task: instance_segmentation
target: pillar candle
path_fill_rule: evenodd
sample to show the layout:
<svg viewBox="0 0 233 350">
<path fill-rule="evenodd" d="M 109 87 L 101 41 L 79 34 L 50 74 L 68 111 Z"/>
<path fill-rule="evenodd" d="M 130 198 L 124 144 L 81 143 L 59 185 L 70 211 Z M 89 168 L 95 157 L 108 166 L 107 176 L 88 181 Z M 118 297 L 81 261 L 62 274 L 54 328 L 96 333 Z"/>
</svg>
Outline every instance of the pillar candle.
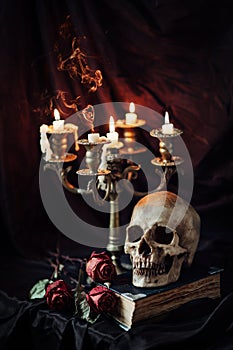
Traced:
<svg viewBox="0 0 233 350">
<path fill-rule="evenodd" d="M 90 133 L 92 134 L 88 134 L 88 140 L 90 143 L 94 143 L 99 141 L 100 134 L 98 133 Z"/>
<path fill-rule="evenodd" d="M 115 124 L 114 119 L 111 115 L 110 117 L 109 126 L 109 133 L 106 134 L 108 135 L 106 135 L 109 140 L 113 142 L 118 142 L 119 134 L 119 133 L 115 131 Z"/>
<path fill-rule="evenodd" d="M 54 109 L 54 113 L 55 121 L 53 121 L 53 129 L 56 131 L 63 130 L 64 128 L 64 120 L 60 120 L 60 114 L 58 110 L 56 109 Z"/>
<path fill-rule="evenodd" d="M 137 114 L 135 112 L 135 106 L 133 102 L 131 102 L 129 108 L 129 113 L 126 113 L 125 118 L 126 116 L 125 121 L 125 123 L 128 124 L 135 124 L 137 121 Z"/>
<path fill-rule="evenodd" d="M 173 132 L 173 125 L 174 124 L 170 123 L 169 119 L 169 115 L 167 111 L 165 113 L 165 124 L 162 125 L 162 132 L 165 134 L 172 134 Z"/>
</svg>

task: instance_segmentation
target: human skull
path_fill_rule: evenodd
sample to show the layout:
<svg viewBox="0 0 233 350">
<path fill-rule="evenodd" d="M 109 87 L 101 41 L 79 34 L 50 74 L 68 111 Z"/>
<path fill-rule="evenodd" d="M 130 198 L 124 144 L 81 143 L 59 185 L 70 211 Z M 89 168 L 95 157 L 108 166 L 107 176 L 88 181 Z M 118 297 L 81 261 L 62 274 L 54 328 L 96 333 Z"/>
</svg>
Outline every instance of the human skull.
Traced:
<svg viewBox="0 0 233 350">
<path fill-rule="evenodd" d="M 182 266 L 190 267 L 192 263 L 197 247 L 199 241 L 200 231 L 200 218 L 198 214 L 192 206 L 182 198 L 171 192 L 165 191 L 161 191 L 147 195 L 137 202 L 134 208 L 129 225 L 126 230 L 126 238 L 124 248 L 126 254 L 130 254 L 130 258 L 132 263 L 133 285 L 139 287 L 154 287 L 163 286 L 178 280 L 180 275 Z"/>
</svg>

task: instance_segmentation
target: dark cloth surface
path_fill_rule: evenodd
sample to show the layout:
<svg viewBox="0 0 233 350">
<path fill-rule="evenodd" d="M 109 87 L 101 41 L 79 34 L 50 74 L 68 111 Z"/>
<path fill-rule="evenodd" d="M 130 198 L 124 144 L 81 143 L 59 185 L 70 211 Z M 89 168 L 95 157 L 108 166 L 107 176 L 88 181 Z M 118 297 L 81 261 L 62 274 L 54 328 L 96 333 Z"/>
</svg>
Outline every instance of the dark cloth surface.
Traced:
<svg viewBox="0 0 233 350">
<path fill-rule="evenodd" d="M 53 272 L 53 268 L 48 261 L 26 259 L 19 256 L 1 258 L 0 329 L 0 339 L 1 349 L 14 349 L 16 345 L 28 349 L 38 349 L 42 347 L 46 349 L 123 349 L 136 349 L 140 350 L 153 349 L 168 349 L 175 346 L 182 348 L 199 349 L 232 349 L 233 339 L 233 269 L 231 256 L 233 249 L 233 242 L 218 242 L 202 241 L 195 258 L 196 263 L 206 266 L 219 266 L 223 268 L 221 275 L 221 297 L 216 299 L 203 299 L 195 300 L 184 305 L 166 315 L 156 319 L 145 320 L 135 325 L 129 330 L 125 331 L 111 319 L 103 314 L 93 325 L 83 321 L 69 313 L 58 312 L 50 310 L 44 299 L 29 300 L 29 291 L 38 281 L 45 278 L 49 279 Z M 68 266 L 68 273 L 77 279 L 77 270 L 72 264 Z"/>
<path fill-rule="evenodd" d="M 169 348 L 172 346 L 187 347 L 193 349 L 232 349 L 233 331 L 232 315 L 233 307 L 233 294 L 231 293 L 220 300 L 210 300 L 204 299 L 188 303 L 177 310 L 173 311 L 163 320 L 158 321 L 148 320 L 140 324 L 136 325 L 127 332 L 123 330 L 111 320 L 102 315 L 93 326 L 76 318 L 49 310 L 44 301 L 19 301 L 18 299 L 7 296 L 4 292 L 1 292 L 1 316 L 0 320 L 1 326 L 1 349 L 13 349 L 16 345 L 28 349 L 39 349 L 43 346 L 44 349 L 123 349 L 138 349 L 142 350 L 146 349 Z"/>
<path fill-rule="evenodd" d="M 233 204 L 233 163 L 232 140 L 233 125 L 232 98 L 233 66 L 233 34 L 232 1 L 200 0 L 191 1 L 169 0 L 128 1 L 87 0 L 45 1 L 3 0 L 1 4 L 0 16 L 1 24 L 0 38 L 1 46 L 0 65 L 1 69 L 0 106 L 0 211 L 1 245 L 0 272 L 1 306 L 0 319 L 1 349 L 14 349 L 20 346 L 26 349 L 134 349 L 139 350 L 180 348 L 216 350 L 233 349 L 232 326 L 233 258 L 232 208 Z M 149 131 L 158 125 L 151 110 L 163 115 L 167 109 L 174 125 L 183 131 L 182 138 L 190 155 L 194 174 L 194 185 L 191 203 L 201 216 L 201 237 L 197 258 L 202 264 L 223 267 L 221 300 L 195 302 L 174 311 L 168 318 L 139 325 L 128 332 L 123 331 L 111 320 L 101 317 L 95 325 L 89 325 L 73 317 L 69 317 L 49 311 L 44 301 L 28 301 L 28 293 L 33 284 L 51 274 L 51 267 L 46 259 L 49 251 L 55 251 L 59 240 L 62 253 L 81 258 L 88 257 L 93 248 L 75 242 L 59 232 L 49 218 L 41 200 L 39 181 L 39 169 L 41 158 L 39 130 L 41 124 L 49 124 L 53 121 L 52 111 L 54 104 L 58 106 L 64 119 L 90 104 L 95 105 L 113 102 L 131 102 L 149 109 L 145 117 L 147 129 L 138 133 L 139 141 L 154 153 L 158 152 L 158 143 L 149 135 Z M 77 38 L 88 64 L 93 70 L 100 69 L 103 75 L 103 85 L 93 94 L 80 81 L 80 76 L 74 79 L 66 71 L 58 70 L 58 53 L 67 58 L 71 53 L 71 40 L 73 36 Z M 78 196 L 65 193 L 75 210 L 88 222 L 90 218 L 96 227 L 107 227 L 109 217 L 92 209 Z M 109 115 L 108 110 L 99 117 L 98 124 L 102 125 L 101 134 L 107 132 Z M 126 224 L 129 220 L 135 201 L 121 215 Z M 64 104 L 60 92 L 66 95 L 68 103 Z M 57 177 L 52 175 L 52 183 L 56 187 Z M 80 137 L 85 129 L 81 122 Z M 78 162 L 84 156 L 80 150 Z"/>
</svg>

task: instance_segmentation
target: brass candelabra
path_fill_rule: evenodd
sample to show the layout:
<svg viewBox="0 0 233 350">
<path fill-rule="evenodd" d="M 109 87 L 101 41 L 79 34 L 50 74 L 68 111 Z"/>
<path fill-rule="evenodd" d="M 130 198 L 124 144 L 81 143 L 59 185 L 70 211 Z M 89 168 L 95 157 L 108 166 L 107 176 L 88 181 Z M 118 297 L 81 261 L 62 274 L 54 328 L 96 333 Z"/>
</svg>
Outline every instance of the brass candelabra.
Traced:
<svg viewBox="0 0 233 350">
<path fill-rule="evenodd" d="M 86 151 L 85 157 L 85 161 L 87 168 L 78 170 L 77 174 L 81 176 L 86 176 L 89 180 L 86 188 L 80 188 L 73 185 L 67 178 L 73 166 L 63 167 L 62 162 L 72 162 L 78 157 L 67 152 L 67 136 L 75 130 L 71 127 L 64 127 L 64 131 L 54 131 L 51 125 L 46 132 L 51 135 L 50 142 L 53 153 L 51 157 L 47 162 L 44 169 L 51 168 L 57 172 L 61 179 L 64 187 L 69 191 L 75 194 L 91 194 L 96 204 L 101 204 L 106 201 L 109 203 L 110 210 L 109 227 L 109 239 L 106 249 L 110 254 L 118 274 L 122 273 L 125 269 L 122 266 L 120 259 L 123 248 L 119 238 L 120 219 L 119 214 L 119 191 L 118 184 L 120 180 L 126 179 L 124 190 L 133 191 L 127 184 L 138 177 L 138 172 L 140 169 L 140 165 L 136 164 L 131 160 L 122 158 L 122 153 L 133 154 L 147 150 L 143 147 L 134 150 L 133 146 L 136 140 L 135 128 L 144 124 L 144 121 L 140 121 L 135 125 L 127 125 L 118 121 L 117 126 L 123 128 L 124 132 L 124 143 L 112 143 L 107 138 L 102 138 L 98 141 L 94 142 L 90 142 L 86 139 L 81 139 L 77 141 L 79 146 L 84 146 Z M 155 172 L 160 176 L 161 180 L 159 185 L 150 192 L 163 190 L 172 177 L 176 172 L 177 166 L 183 163 L 183 158 L 173 155 L 173 149 L 172 140 L 183 132 L 178 129 L 174 129 L 172 134 L 164 134 L 161 129 L 155 129 L 150 132 L 150 136 L 159 138 L 159 148 L 160 156 L 151 160 L 151 163 L 156 166 Z M 104 144 L 107 148 L 106 157 L 107 165 L 106 169 L 99 169 Z M 133 195 L 142 197 L 148 193 L 138 191 L 134 191 Z M 104 193 L 103 197 L 99 195 L 100 191 Z"/>
</svg>

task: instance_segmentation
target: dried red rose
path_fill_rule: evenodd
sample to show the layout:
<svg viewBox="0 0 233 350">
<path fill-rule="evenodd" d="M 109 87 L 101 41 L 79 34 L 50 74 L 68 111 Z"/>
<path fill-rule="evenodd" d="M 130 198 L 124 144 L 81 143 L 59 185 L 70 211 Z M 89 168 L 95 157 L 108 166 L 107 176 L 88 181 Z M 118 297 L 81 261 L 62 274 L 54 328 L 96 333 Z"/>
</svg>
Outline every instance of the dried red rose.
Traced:
<svg viewBox="0 0 233 350">
<path fill-rule="evenodd" d="M 116 270 L 114 265 L 111 259 L 107 253 L 103 252 L 99 253 L 93 252 L 87 262 L 86 267 L 86 271 L 87 273 L 94 281 L 99 282 L 108 282 L 113 280 L 116 276 Z"/>
<path fill-rule="evenodd" d="M 87 295 L 86 293 L 86 298 L 88 303 L 93 311 L 96 313 L 110 312 L 114 310 L 117 304 L 118 299 L 117 298 L 116 294 L 111 290 L 105 287 L 101 286 L 95 286 Z"/>
<path fill-rule="evenodd" d="M 51 283 L 47 286 L 45 295 L 46 301 L 49 307 L 54 310 L 61 311 L 68 310 L 72 307 L 73 303 L 74 300 L 73 295 L 67 284 L 62 280 L 58 280 L 56 281 Z"/>
</svg>

